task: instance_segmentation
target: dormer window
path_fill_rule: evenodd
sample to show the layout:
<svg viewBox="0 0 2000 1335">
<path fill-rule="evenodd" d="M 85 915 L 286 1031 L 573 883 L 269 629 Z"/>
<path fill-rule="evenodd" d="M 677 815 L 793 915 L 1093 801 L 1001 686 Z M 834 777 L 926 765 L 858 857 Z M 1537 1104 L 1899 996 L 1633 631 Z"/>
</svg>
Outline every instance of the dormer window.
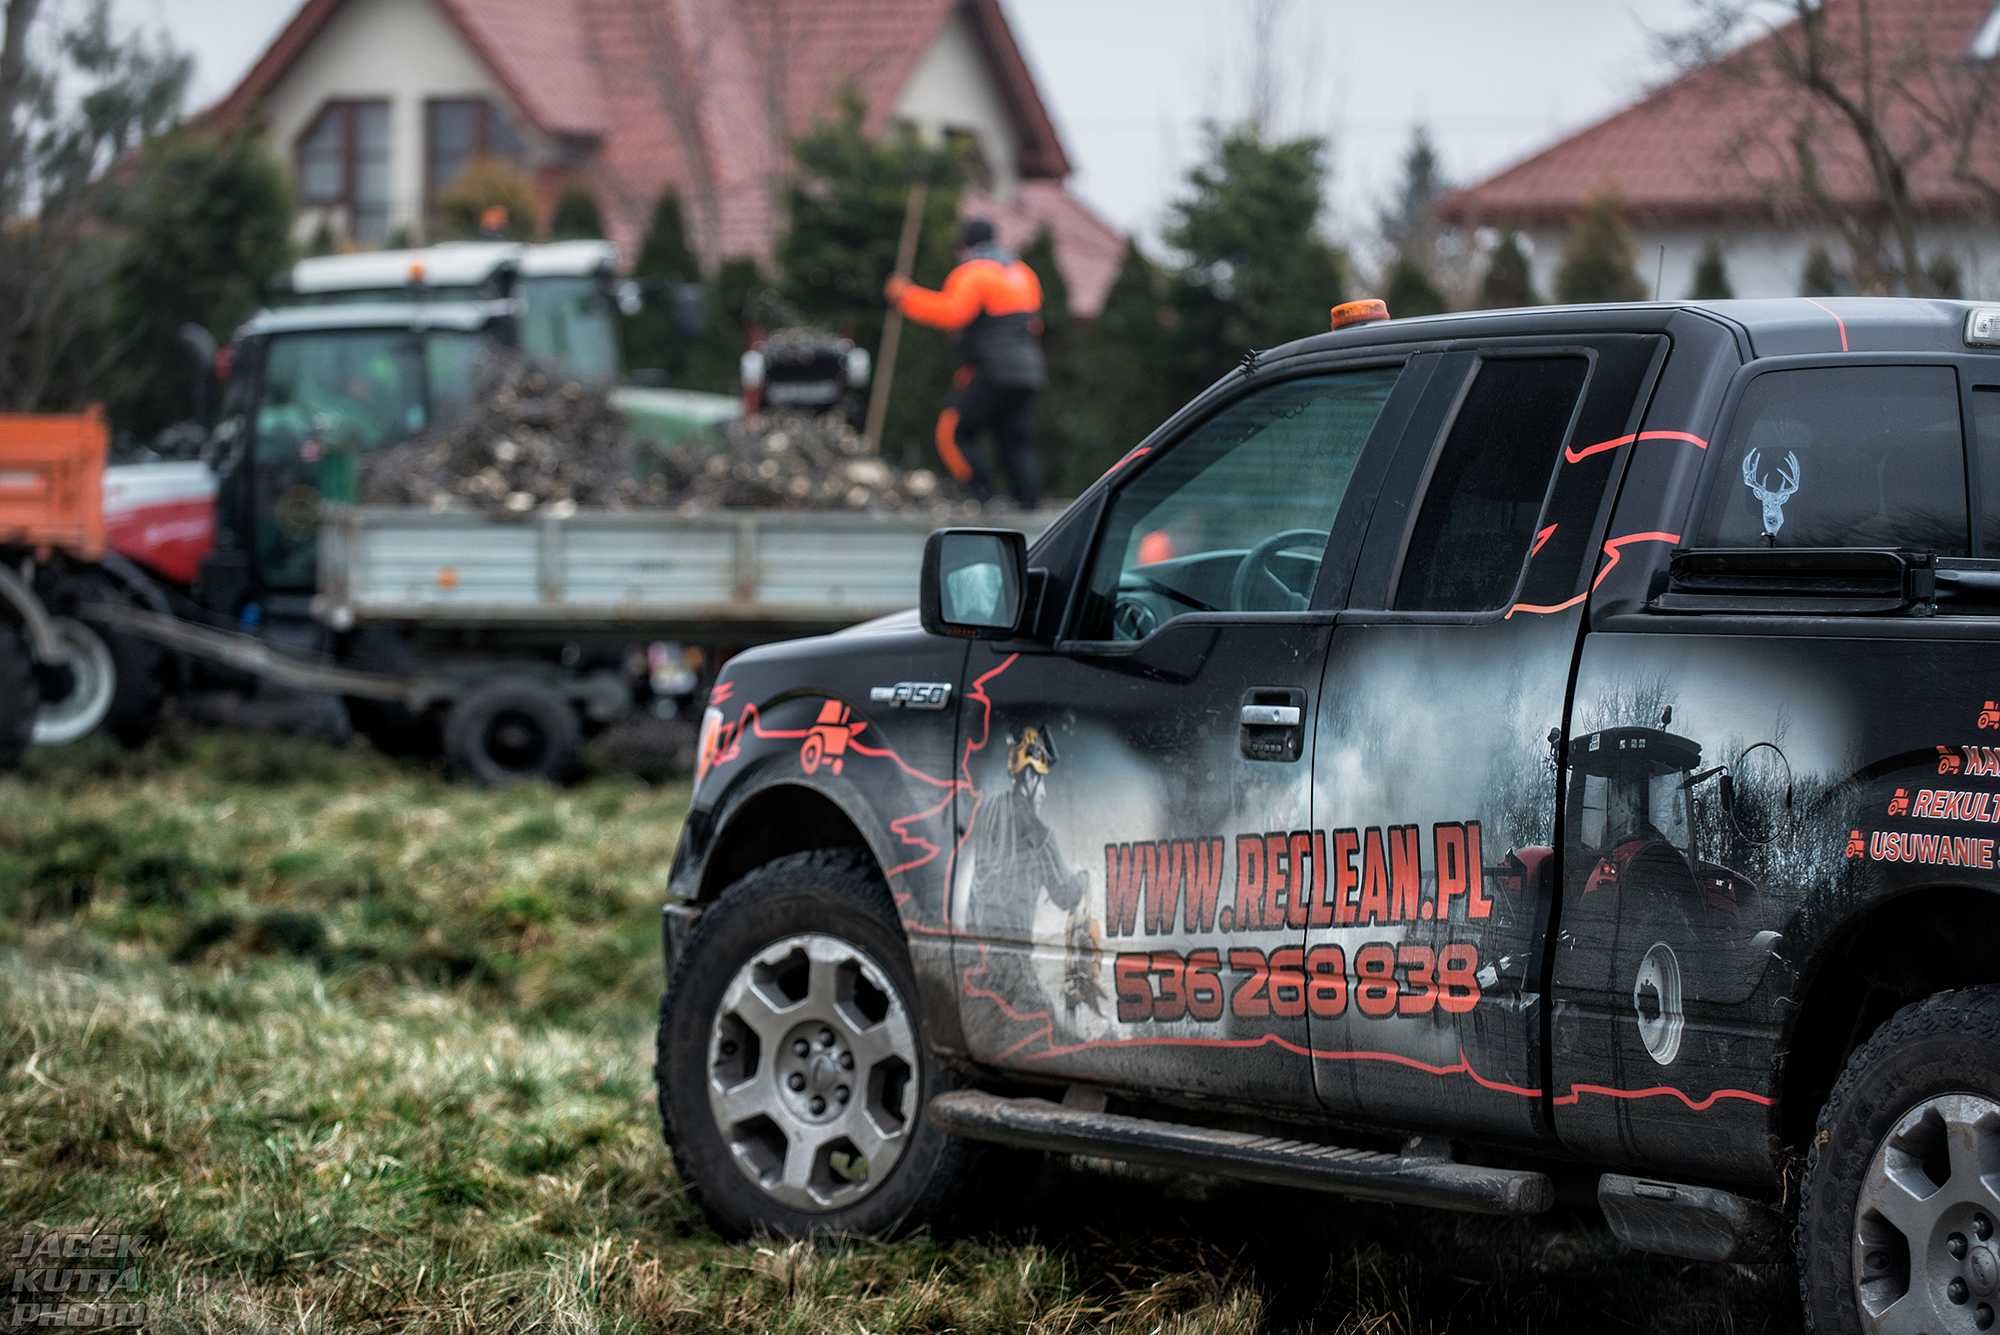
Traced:
<svg viewBox="0 0 2000 1335">
<path fill-rule="evenodd" d="M 344 211 L 348 239 L 363 245 L 378 245 L 386 240 L 389 228 L 389 179 L 390 135 L 388 102 L 381 100 L 343 100 L 328 102 L 296 143 L 296 169 L 301 201 L 307 206 Z"/>
<path fill-rule="evenodd" d="M 479 158 L 495 158 L 517 163 L 525 157 L 524 145 L 504 113 L 487 98 L 462 98 L 432 99 L 426 105 L 426 157 L 425 178 L 427 202 L 434 203 L 466 166 Z"/>
</svg>

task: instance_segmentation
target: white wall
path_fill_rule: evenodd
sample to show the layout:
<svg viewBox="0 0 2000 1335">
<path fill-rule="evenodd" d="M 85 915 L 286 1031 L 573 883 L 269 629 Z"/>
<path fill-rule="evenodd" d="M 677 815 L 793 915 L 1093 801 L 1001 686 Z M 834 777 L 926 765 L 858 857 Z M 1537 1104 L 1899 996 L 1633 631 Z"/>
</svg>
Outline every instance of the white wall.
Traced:
<svg viewBox="0 0 2000 1335">
<path fill-rule="evenodd" d="M 1796 296 L 1808 254 L 1817 240 L 1839 266 L 1844 262 L 1844 248 L 1836 237 L 1816 237 L 1813 232 L 1764 228 L 1729 229 L 1640 229 L 1635 233 L 1639 272 L 1650 294 L 1661 259 L 1660 246 L 1666 247 L 1660 297 L 1671 300 L 1689 297 L 1700 255 L 1712 235 L 1721 239 L 1725 266 L 1734 295 L 1740 298 Z M 1974 225 L 1938 224 L 1923 229 L 1919 246 L 1926 257 L 1947 252 L 1958 260 L 1967 299 L 2000 299 L 2000 232 Z M 1555 300 L 1555 276 L 1560 264 L 1564 233 L 1557 229 L 1523 233 L 1523 240 L 1532 246 L 1531 267 L 1537 292 L 1546 300 Z"/>
<path fill-rule="evenodd" d="M 390 104 L 390 230 L 403 227 L 420 236 L 424 210 L 425 101 L 435 97 L 489 97 L 508 115 L 536 161 L 545 150 L 495 79 L 431 0 L 349 0 L 266 96 L 263 111 L 271 149 L 289 166 L 296 166 L 296 142 L 329 99 L 387 99 Z M 310 237 L 319 224 L 321 211 L 303 207 L 295 229 L 299 241 Z"/>
<path fill-rule="evenodd" d="M 968 17 L 959 9 L 949 20 L 899 96 L 894 111 L 895 118 L 912 123 L 926 139 L 939 140 L 947 128 L 969 130 L 979 137 L 994 178 L 992 193 L 1003 200 L 1012 196 L 1018 181 L 1019 141 L 1003 96 Z"/>
</svg>

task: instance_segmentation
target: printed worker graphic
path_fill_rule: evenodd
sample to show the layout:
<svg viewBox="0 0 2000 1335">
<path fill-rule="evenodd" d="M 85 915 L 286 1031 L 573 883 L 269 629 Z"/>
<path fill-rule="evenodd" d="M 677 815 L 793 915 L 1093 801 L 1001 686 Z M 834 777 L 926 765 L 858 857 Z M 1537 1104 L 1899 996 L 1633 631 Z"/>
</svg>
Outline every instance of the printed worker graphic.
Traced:
<svg viewBox="0 0 2000 1335">
<path fill-rule="evenodd" d="M 1039 811 L 1044 781 L 1058 762 L 1053 739 L 1046 728 L 1035 724 L 1008 738 L 1007 764 L 1008 790 L 983 805 L 972 840 L 977 886 L 968 907 L 968 925 L 978 936 L 1021 941 L 1031 936 L 1035 909 L 1043 895 L 1064 911 L 1074 910 L 1083 899 L 1088 877 L 1084 870 L 1065 866 L 1054 837 Z"/>
<path fill-rule="evenodd" d="M 1065 957 L 1060 981 L 1039 977 L 1031 964 L 1010 954 L 992 960 L 993 988 L 1019 1006 L 1048 1008 L 1051 997 L 1059 992 L 1065 1014 L 1073 1016 L 1080 1008 L 1101 1013 L 1105 997 L 1101 979 L 1101 936 L 1089 913 L 1087 871 L 1066 865 L 1056 838 L 1040 811 L 1045 782 L 1059 761 L 1053 738 L 1046 726 L 1033 724 L 1006 738 L 1007 789 L 982 804 L 971 842 L 972 878 L 964 928 L 980 939 L 1019 943 L 1049 935 L 1049 922 L 1036 923 L 1045 902 L 1067 917 L 1061 929 Z"/>
</svg>

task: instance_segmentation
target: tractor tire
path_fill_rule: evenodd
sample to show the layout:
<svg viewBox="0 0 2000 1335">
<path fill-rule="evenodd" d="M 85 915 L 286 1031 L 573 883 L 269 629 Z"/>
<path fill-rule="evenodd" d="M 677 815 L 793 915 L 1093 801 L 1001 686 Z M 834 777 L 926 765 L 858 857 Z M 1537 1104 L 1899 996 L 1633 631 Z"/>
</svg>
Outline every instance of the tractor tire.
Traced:
<svg viewBox="0 0 2000 1335">
<path fill-rule="evenodd" d="M 564 782 L 575 774 L 582 745 L 581 725 L 575 708 L 555 686 L 538 678 L 516 675 L 499 677 L 471 690 L 449 709 L 444 723 L 444 746 L 447 762 L 455 775 L 484 786 L 501 786 L 530 781 Z"/>
<path fill-rule="evenodd" d="M 0 774 L 17 768 L 30 745 L 40 704 L 40 687 L 25 635 L 19 626 L 9 621 L 0 621 Z"/>
<path fill-rule="evenodd" d="M 971 1148 L 931 1126 L 924 1112 L 931 1097 L 953 1086 L 952 1075 L 923 1042 L 914 970 L 889 894 L 873 862 L 853 850 L 818 850 L 785 857 L 745 874 L 699 917 L 669 980 L 661 1008 L 656 1074 L 663 1133 L 681 1179 L 717 1230 L 727 1237 L 893 1236 L 946 1217 L 973 1161 Z"/>
<path fill-rule="evenodd" d="M 45 601 L 57 619 L 57 629 L 69 650 L 75 681 L 65 699 L 46 701 L 35 734 L 39 745 L 67 745 L 102 731 L 127 747 L 141 746 L 157 733 L 165 698 L 167 655 L 157 644 L 106 628 L 83 610 L 97 604 L 134 605 L 137 600 L 116 581 L 97 573 L 71 573 L 56 578 L 46 592 Z"/>
<path fill-rule="evenodd" d="M 2000 1161 L 2000 988 L 1990 986 L 1940 993 L 1901 1009 L 1852 1054 L 1818 1117 L 1797 1217 L 1795 1247 L 1798 1278 L 1809 1327 L 1818 1335 L 1857 1335 L 1877 1327 L 1942 1332 L 1987 1330 L 2000 1320 L 2000 1194 L 1991 1168 Z"/>
</svg>

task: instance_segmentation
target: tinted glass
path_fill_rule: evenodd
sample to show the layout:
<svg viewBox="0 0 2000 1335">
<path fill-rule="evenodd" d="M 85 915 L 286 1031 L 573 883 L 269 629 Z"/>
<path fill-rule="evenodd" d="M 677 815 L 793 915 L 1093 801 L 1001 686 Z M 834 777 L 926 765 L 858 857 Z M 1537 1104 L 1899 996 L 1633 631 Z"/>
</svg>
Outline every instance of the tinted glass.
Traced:
<svg viewBox="0 0 2000 1335">
<path fill-rule="evenodd" d="M 1301 609 L 1309 599 L 1330 529 L 1363 446 L 1401 368 L 1378 368 L 1277 383 L 1238 399 L 1135 473 L 1111 504 L 1092 580 L 1093 606 L 1080 633 L 1086 638 L 1139 639 L 1176 616 L 1195 611 L 1280 611 Z"/>
<path fill-rule="evenodd" d="M 1967 554 L 1969 542 L 1963 451 L 1956 375 L 1946 367 L 1839 367 L 1770 372 L 1751 381 L 1717 453 L 1695 537 L 1700 543 L 1726 547 L 1902 547 L 1955 555 Z"/>
<path fill-rule="evenodd" d="M 520 343 L 525 352 L 587 383 L 602 383 L 614 380 L 617 374 L 616 334 L 610 302 L 599 280 L 593 277 L 529 278 L 519 284 L 523 310 L 520 327 Z"/>
<path fill-rule="evenodd" d="M 2000 558 L 2000 387 L 1979 387 L 1971 395 L 1974 438 L 1978 454 L 1981 495 L 1981 555 Z"/>
<path fill-rule="evenodd" d="M 1394 602 L 1399 610 L 1477 612 L 1501 607 L 1515 590 L 1589 369 L 1581 357 L 1493 359 L 1482 364 L 1440 452 L 1412 532 Z"/>
</svg>

